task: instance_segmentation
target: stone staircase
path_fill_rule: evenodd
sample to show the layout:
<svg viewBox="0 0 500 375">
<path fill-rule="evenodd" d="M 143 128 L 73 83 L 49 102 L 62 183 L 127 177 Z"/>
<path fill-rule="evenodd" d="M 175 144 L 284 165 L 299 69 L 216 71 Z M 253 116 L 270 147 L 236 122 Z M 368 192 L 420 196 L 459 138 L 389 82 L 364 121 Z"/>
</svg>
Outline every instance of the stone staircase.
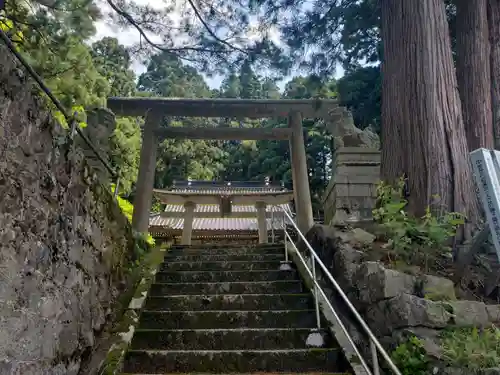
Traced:
<svg viewBox="0 0 500 375">
<path fill-rule="evenodd" d="M 304 287 L 296 270 L 283 271 L 279 268 L 284 259 L 284 248 L 278 244 L 254 247 L 220 246 L 174 247 L 168 252 L 149 293 L 129 350 L 125 356 L 124 373 L 131 374 L 209 373 L 215 374 L 238 373 L 310 373 L 332 374 L 346 371 L 349 367 L 342 352 L 327 331 L 321 331 L 324 338 L 324 347 L 308 347 L 306 341 L 316 321 L 312 295 Z"/>
</svg>

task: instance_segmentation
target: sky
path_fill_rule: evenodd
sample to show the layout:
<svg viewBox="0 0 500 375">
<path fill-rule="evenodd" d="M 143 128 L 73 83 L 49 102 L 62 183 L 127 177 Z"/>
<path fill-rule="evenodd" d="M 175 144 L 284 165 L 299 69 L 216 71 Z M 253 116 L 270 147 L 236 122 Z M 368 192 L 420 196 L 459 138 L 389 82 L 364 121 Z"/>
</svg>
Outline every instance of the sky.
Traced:
<svg viewBox="0 0 500 375">
<path fill-rule="evenodd" d="M 132 28 L 125 30 L 113 26 L 105 21 L 99 21 L 96 26 L 97 32 L 92 41 L 101 39 L 104 37 L 116 37 L 120 43 L 126 46 L 130 46 L 138 42 L 140 38 L 138 31 Z M 205 75 L 205 79 L 210 88 L 216 89 L 220 87 L 222 77 L 218 76 L 209 77 Z M 135 0 L 136 3 L 143 5 L 148 5 L 154 7 L 160 7 L 165 6 L 163 1 L 155 0 Z M 139 75 L 147 70 L 142 61 L 134 60 L 132 67 L 136 74 Z M 297 71 L 277 84 L 282 89 L 288 81 L 299 74 Z M 274 41 L 279 43 L 280 39 L 279 30 L 271 30 L 271 36 Z M 336 66 L 335 78 L 343 77 L 344 71 L 340 65 Z M 161 42 L 161 39 L 154 35 L 148 35 L 153 42 Z M 172 17 L 172 22 L 176 22 L 175 11 Z M 256 37 L 251 35 L 250 34 L 249 38 Z M 163 0 L 167 2 L 171 0 Z M 111 9 L 107 9 L 107 11 L 111 11 Z"/>
</svg>

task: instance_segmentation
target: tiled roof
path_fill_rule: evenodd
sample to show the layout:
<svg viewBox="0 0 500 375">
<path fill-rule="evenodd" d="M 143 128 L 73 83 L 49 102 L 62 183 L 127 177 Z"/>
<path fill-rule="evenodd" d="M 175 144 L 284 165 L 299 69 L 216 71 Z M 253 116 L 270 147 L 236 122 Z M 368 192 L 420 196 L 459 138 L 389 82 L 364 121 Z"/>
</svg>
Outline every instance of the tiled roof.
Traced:
<svg viewBox="0 0 500 375">
<path fill-rule="evenodd" d="M 194 212 L 201 213 L 220 213 L 220 206 L 213 204 L 197 204 Z M 232 205 L 232 212 L 239 213 L 252 213 L 257 212 L 256 207 L 252 205 Z M 186 211 L 183 205 L 179 205 L 167 204 L 164 211 L 167 212 L 172 212 L 181 213 Z M 274 211 L 277 212 L 281 211 L 283 209 L 288 209 L 289 205 L 288 204 L 278 205 L 279 206 L 274 207 Z M 273 206 L 269 205 L 265 207 L 267 212 L 272 212 Z"/>
<path fill-rule="evenodd" d="M 164 191 L 182 193 L 213 194 L 222 194 L 226 195 L 239 194 L 260 193 L 283 192 L 289 191 L 281 186 L 259 182 L 228 182 L 224 183 L 220 182 L 202 181 L 179 181 L 174 183 L 173 188 Z"/>
<path fill-rule="evenodd" d="M 258 227 L 257 218 L 194 218 L 193 223 L 193 230 L 210 230 L 233 231 L 257 231 Z M 183 218 L 169 218 L 163 217 L 158 214 L 150 217 L 150 226 L 181 230 L 183 227 Z M 274 229 L 281 229 L 281 223 L 275 219 L 274 225 Z M 267 219 L 268 229 L 271 229 L 271 219 Z"/>
</svg>

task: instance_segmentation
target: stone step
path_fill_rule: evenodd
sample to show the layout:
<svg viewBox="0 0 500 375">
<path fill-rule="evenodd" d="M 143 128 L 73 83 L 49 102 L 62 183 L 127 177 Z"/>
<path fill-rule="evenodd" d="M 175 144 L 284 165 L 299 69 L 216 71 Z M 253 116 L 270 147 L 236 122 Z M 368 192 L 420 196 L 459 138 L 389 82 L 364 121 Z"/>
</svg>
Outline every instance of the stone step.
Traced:
<svg viewBox="0 0 500 375">
<path fill-rule="evenodd" d="M 326 372 L 341 371 L 342 359 L 338 349 L 300 349 L 296 350 L 270 351 L 265 350 L 227 351 L 159 351 L 131 350 L 125 355 L 124 372 L 144 373 L 187 372 L 185 373 L 200 372 L 216 373 L 218 374 L 234 372 L 305 372 L 312 371 L 317 372 L 322 370 Z"/>
<path fill-rule="evenodd" d="M 309 329 L 253 329 L 244 328 L 240 329 L 233 329 L 217 330 L 213 329 L 201 330 L 137 330 L 134 335 L 131 345 L 131 349 L 140 350 L 238 350 L 305 349 L 309 347 L 306 344 L 308 336 L 313 332 Z M 335 346 L 332 336 L 326 331 L 321 331 L 324 338 L 324 347 L 331 347 Z"/>
<path fill-rule="evenodd" d="M 248 262 L 263 261 L 284 261 L 285 259 L 284 253 L 268 253 L 264 254 L 242 255 L 179 255 L 167 253 L 164 260 L 164 263 L 175 262 L 197 262 L 240 261 Z"/>
<path fill-rule="evenodd" d="M 284 253 L 284 248 L 276 248 L 228 248 L 222 249 L 218 248 L 210 249 L 171 249 L 168 253 L 168 255 L 192 255 L 190 256 L 199 255 L 256 255 L 277 254 Z"/>
<path fill-rule="evenodd" d="M 235 294 L 254 294 L 277 293 L 300 293 L 306 290 L 300 280 L 288 281 L 288 280 L 283 281 L 236 282 L 196 283 L 153 283 L 148 295 L 153 296 L 195 295 Z"/>
<path fill-rule="evenodd" d="M 284 248 L 284 243 L 278 243 L 274 244 L 272 243 L 268 243 L 266 244 L 250 245 L 246 244 L 236 245 L 238 244 L 224 245 L 214 245 L 216 244 L 208 245 L 184 245 L 176 244 L 171 246 L 171 249 L 178 250 L 194 250 L 217 249 L 275 249 L 277 248 L 280 249 Z"/>
<path fill-rule="evenodd" d="M 281 263 L 280 261 L 259 261 L 253 262 L 235 261 L 237 262 L 229 261 L 224 262 L 221 261 L 217 262 L 170 262 L 162 264 L 160 269 L 163 271 L 184 271 L 207 270 L 279 270 Z"/>
<path fill-rule="evenodd" d="M 145 304 L 145 309 L 151 311 L 180 311 L 184 310 L 191 311 L 206 311 L 215 310 L 219 311 L 228 310 L 243 310 L 247 311 L 256 310 L 301 310 L 314 308 L 314 301 L 311 293 L 305 294 L 260 294 L 218 295 L 184 295 L 172 296 L 148 297 Z"/>
<path fill-rule="evenodd" d="M 215 329 L 250 328 L 316 328 L 316 320 L 314 310 L 284 310 L 262 311 L 179 311 L 161 312 L 144 310 L 141 315 L 138 329 Z"/>
<path fill-rule="evenodd" d="M 343 373 L 334 372 L 336 373 L 321 371 L 323 372 L 305 372 L 307 373 L 296 372 L 290 373 L 292 372 L 265 372 L 265 375 L 351 375 L 351 373 L 347 373 L 341 372 Z M 198 372 L 194 373 L 168 373 L 162 372 L 160 373 L 150 374 L 140 373 L 142 374 L 134 373 L 122 373 L 119 375 L 177 375 L 214 375 L 210 373 L 202 373 Z M 258 375 L 252 372 L 253 373 L 227 373 L 224 375 Z"/>
<path fill-rule="evenodd" d="M 175 271 L 169 272 L 163 271 L 156 273 L 156 282 L 161 283 L 174 283 L 176 282 L 183 283 L 220 282 L 251 281 L 266 281 L 289 280 L 298 280 L 299 278 L 298 273 L 294 270 L 289 271 L 273 270 L 255 271 L 257 270 L 247 270 L 243 271 Z"/>
</svg>

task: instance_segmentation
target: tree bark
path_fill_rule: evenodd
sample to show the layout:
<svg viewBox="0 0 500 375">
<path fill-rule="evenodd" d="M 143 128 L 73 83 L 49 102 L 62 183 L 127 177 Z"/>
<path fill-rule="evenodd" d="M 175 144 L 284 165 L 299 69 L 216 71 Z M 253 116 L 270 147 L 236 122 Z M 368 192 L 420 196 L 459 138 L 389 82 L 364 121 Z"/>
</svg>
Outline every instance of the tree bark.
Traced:
<svg viewBox="0 0 500 375">
<path fill-rule="evenodd" d="M 500 149 L 500 0 L 488 0 L 488 22 L 490 46 L 491 87 L 492 107 L 492 117 L 494 140 L 495 149 Z"/>
<path fill-rule="evenodd" d="M 439 214 L 445 211 L 463 212 L 473 224 L 477 220 L 478 214 L 471 172 L 468 161 L 468 152 L 460 102 L 444 5 L 443 0 L 381 0 L 382 18 L 382 36 L 384 52 L 382 87 L 382 130 L 383 134 L 382 161 L 382 178 L 392 181 L 405 172 L 408 178 L 409 197 L 408 212 L 414 215 L 423 215 L 426 207 L 430 205 Z"/>
<path fill-rule="evenodd" d="M 492 118 L 490 73 L 490 43 L 488 33 L 487 0 L 457 0 L 456 32 L 457 36 L 457 56 L 456 67 L 459 91 L 462 105 L 462 110 L 468 147 L 470 151 L 483 147 L 484 148 L 492 149 L 494 144 Z"/>
</svg>

